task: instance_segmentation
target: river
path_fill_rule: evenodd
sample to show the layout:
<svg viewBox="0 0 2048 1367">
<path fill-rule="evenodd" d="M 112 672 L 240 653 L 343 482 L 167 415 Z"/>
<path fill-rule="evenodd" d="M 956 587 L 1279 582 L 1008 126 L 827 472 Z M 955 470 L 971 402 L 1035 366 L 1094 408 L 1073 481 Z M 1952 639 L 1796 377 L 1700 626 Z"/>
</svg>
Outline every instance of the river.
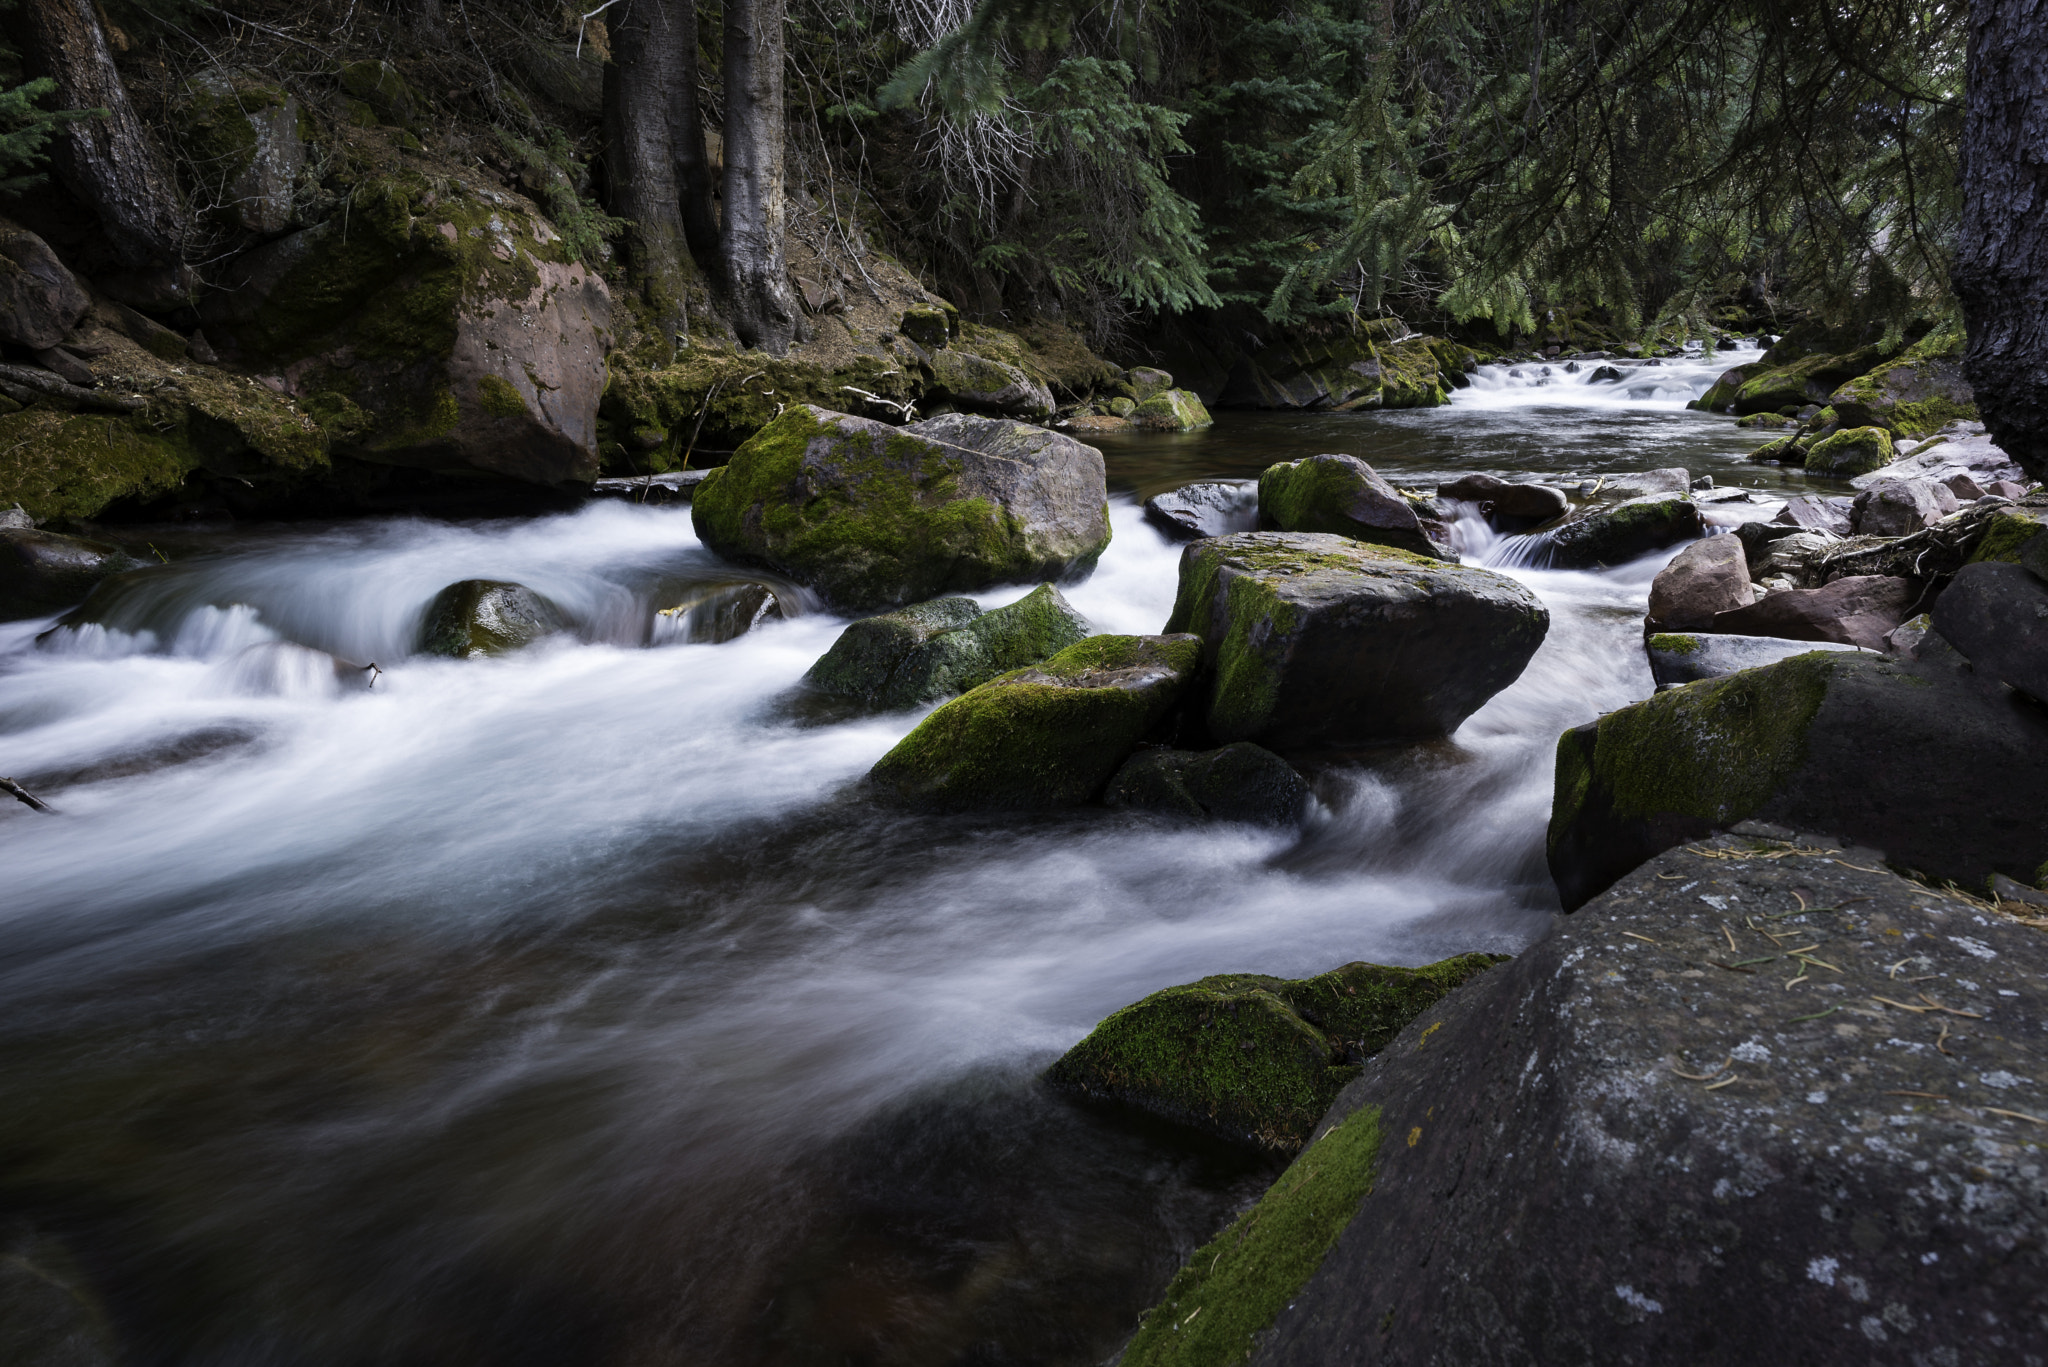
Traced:
<svg viewBox="0 0 2048 1367">
<path fill-rule="evenodd" d="M 1528 671 L 1445 742 L 1318 774 L 1319 812 L 1299 837 L 1098 811 L 1028 820 L 886 816 L 844 790 L 917 721 L 915 713 L 820 725 L 788 693 L 844 622 L 812 612 L 718 645 L 680 643 L 652 611 L 665 585 L 721 575 L 681 508 L 600 502 L 558 517 L 461 525 L 409 519 L 149 533 L 175 562 L 101 626 L 36 640 L 50 621 L 0 625 L 0 765 L 60 811 L 0 810 L 0 1208 L 62 1236 L 102 1289 L 138 1361 L 171 1364 L 1089 1364 L 1108 1356 L 1181 1260 L 1271 1180 L 1270 1162 L 1047 1093 L 1034 1074 L 1108 1012 L 1165 986 L 1223 970 L 1308 975 L 1357 958 L 1402 964 L 1527 944 L 1555 909 L 1541 851 L 1556 734 L 1651 691 L 1638 624 L 1659 557 L 1598 573 L 1512 570 L 1552 611 L 1551 634 Z M 1800 478 L 1741 463 L 1758 437 L 1681 406 L 1741 353 L 1592 383 L 1554 367 L 1489 368 L 1446 409 L 1358 415 L 1226 413 L 1205 433 L 1107 439 L 1115 542 L 1070 600 L 1104 631 L 1157 632 L 1173 602 L 1178 551 L 1142 522 L 1137 498 L 1197 477 L 1249 477 L 1274 460 L 1345 450 L 1409 485 L 1480 471 L 1586 478 L 1669 465 L 1770 489 Z M 568 609 L 580 634 L 492 662 L 407 658 L 424 607 L 444 583 L 477 576 L 520 580 Z M 348 688 L 299 646 L 382 666 L 372 689 Z"/>
</svg>

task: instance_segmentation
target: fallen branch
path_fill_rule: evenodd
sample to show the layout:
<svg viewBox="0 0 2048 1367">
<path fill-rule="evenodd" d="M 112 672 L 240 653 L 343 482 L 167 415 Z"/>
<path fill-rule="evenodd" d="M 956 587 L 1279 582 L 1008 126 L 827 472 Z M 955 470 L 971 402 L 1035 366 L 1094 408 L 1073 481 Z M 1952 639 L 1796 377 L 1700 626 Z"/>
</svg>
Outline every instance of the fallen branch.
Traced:
<svg viewBox="0 0 2048 1367">
<path fill-rule="evenodd" d="M 88 407 L 124 413 L 138 411 L 147 405 L 140 397 L 107 394 L 73 385 L 48 372 L 31 367 L 0 363 L 0 380 Z"/>
<path fill-rule="evenodd" d="M 34 810 L 49 813 L 54 810 L 31 794 L 10 778 L 0 778 L 0 790 L 12 795 L 18 801 Z"/>
</svg>

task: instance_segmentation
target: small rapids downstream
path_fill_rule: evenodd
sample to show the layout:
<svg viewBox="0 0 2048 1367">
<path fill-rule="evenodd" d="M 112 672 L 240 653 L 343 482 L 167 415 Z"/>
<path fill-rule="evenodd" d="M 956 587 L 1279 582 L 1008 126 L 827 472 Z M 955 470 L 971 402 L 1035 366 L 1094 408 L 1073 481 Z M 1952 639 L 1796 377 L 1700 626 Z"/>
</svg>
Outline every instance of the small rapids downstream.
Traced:
<svg viewBox="0 0 2048 1367">
<path fill-rule="evenodd" d="M 791 701 L 792 686 L 845 623 L 815 610 L 718 645 L 683 644 L 653 611 L 673 585 L 726 574 L 692 534 L 688 510 L 598 502 L 570 515 L 462 526 L 406 520 L 162 534 L 192 548 L 97 626 L 39 638 L 49 620 L 0 626 L 0 765 L 61 813 L 0 812 L 0 1205 L 64 1236 L 147 1361 L 182 1364 L 795 1364 L 1098 1363 L 1112 1352 L 1182 1259 L 1271 1180 L 1270 1163 L 1045 1092 L 1034 1073 L 1109 1012 L 1162 987 L 1224 970 L 1309 975 L 1358 958 L 1405 964 L 1527 944 L 1555 907 L 1541 852 L 1557 733 L 1652 690 L 1638 642 L 1645 593 L 1665 555 L 1600 573 L 1512 570 L 1552 611 L 1551 634 L 1527 672 L 1448 741 L 1317 774 L 1320 812 L 1299 837 L 1099 811 L 1054 818 L 907 818 L 874 811 L 846 789 L 918 719 L 914 713 L 824 724 Z M 1607 381 L 1490 366 L 1446 409 L 1380 414 L 1224 414 L 1208 433 L 1108 441 L 1115 539 L 1096 574 L 1067 595 L 1103 631 L 1157 632 L 1173 603 L 1178 550 L 1143 523 L 1136 499 L 1196 477 L 1248 477 L 1275 460 L 1346 450 L 1408 485 L 1479 471 L 1557 479 L 1671 465 L 1770 488 L 1800 478 L 1740 463 L 1753 438 L 1681 405 L 1744 354 L 1724 353 Z M 568 609 L 580 632 L 500 661 L 407 658 L 425 608 L 443 584 L 477 576 L 521 581 Z M 383 669 L 368 690 L 298 646 Z"/>
</svg>

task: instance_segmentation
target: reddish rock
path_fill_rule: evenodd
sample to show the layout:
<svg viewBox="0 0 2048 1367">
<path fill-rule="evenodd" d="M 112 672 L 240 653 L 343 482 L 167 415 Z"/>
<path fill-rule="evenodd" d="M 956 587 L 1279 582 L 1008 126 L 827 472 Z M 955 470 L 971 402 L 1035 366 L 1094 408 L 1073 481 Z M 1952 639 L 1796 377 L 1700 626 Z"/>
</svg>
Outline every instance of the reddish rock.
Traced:
<svg viewBox="0 0 2048 1367">
<path fill-rule="evenodd" d="M 1756 591 L 1752 585 L 1741 539 L 1731 535 L 1710 536 L 1685 547 L 1656 578 L 1651 587 L 1646 627 L 1653 632 L 1710 629 L 1716 614 L 1745 607 L 1755 601 Z"/>
<path fill-rule="evenodd" d="M 1793 589 L 1773 593 L 1751 605 L 1715 614 L 1710 629 L 1718 633 L 1771 636 L 1799 640 L 1839 642 L 1878 651 L 1886 650 L 1886 636 L 1905 620 L 1919 595 L 1913 583 L 1908 579 L 1876 575 L 1844 577 L 1817 589 Z"/>
</svg>

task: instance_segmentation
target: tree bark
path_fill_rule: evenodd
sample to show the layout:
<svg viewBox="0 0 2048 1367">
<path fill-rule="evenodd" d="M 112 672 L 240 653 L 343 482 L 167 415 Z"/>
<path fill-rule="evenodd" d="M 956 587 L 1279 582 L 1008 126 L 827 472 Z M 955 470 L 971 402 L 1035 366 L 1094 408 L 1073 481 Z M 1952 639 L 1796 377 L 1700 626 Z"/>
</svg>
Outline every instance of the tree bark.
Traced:
<svg viewBox="0 0 2048 1367">
<path fill-rule="evenodd" d="M 1953 279 L 1969 333 L 1965 369 L 1991 437 L 2032 475 L 2048 479 L 2048 0 L 1975 0 L 1971 8 L 1966 116 L 1962 147 L 1964 207 Z"/>
<path fill-rule="evenodd" d="M 718 222 L 699 100 L 699 27 L 695 0 L 675 0 L 675 13 L 682 34 L 671 107 L 671 139 L 686 236 L 692 252 L 707 260 L 716 260 L 719 247 Z"/>
<path fill-rule="evenodd" d="M 687 337 L 687 285 L 694 274 L 684 237 L 670 130 L 671 107 L 683 36 L 675 0 L 624 0 L 610 28 L 611 61 L 605 67 L 604 102 L 607 180 L 612 213 L 629 221 L 624 240 L 630 279 L 649 307 L 670 353 L 678 336 Z"/>
<path fill-rule="evenodd" d="M 726 0 L 723 51 L 725 110 L 722 255 L 738 333 L 743 341 L 778 356 L 785 354 L 796 333 L 796 306 L 788 283 L 783 244 L 785 218 L 783 69 L 785 0 Z"/>
<path fill-rule="evenodd" d="M 165 288 L 179 294 L 190 278 L 182 260 L 184 218 L 173 177 L 155 152 L 121 82 L 93 0 L 27 0 L 15 12 L 29 75 L 55 79 L 59 104 L 67 109 L 104 109 L 107 116 L 72 121 L 58 130 L 52 146 L 52 161 L 60 182 L 94 211 L 119 259 L 134 272 L 165 276 Z"/>
</svg>

